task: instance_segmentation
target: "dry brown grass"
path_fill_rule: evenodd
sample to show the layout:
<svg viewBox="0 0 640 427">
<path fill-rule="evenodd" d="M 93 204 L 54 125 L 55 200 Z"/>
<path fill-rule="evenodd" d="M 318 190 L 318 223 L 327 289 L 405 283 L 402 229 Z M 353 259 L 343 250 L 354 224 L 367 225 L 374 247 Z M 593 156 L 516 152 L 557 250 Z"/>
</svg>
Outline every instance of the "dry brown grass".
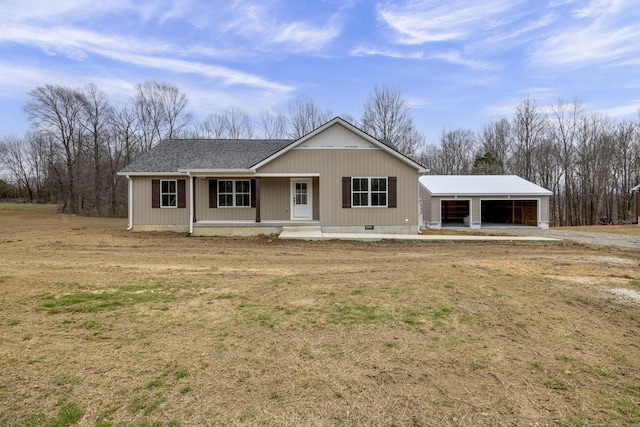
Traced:
<svg viewBox="0 0 640 427">
<path fill-rule="evenodd" d="M 125 232 L 126 221 L 65 216 L 0 207 L 0 372 L 0 426 L 77 424 L 90 426 L 295 425 L 325 426 L 558 425 L 587 426 L 640 424 L 640 304 L 609 292 L 616 287 L 640 292 L 640 256 L 639 252 L 563 243 L 378 242 L 293 242 L 267 238 L 189 238 L 178 234 Z"/>
</svg>

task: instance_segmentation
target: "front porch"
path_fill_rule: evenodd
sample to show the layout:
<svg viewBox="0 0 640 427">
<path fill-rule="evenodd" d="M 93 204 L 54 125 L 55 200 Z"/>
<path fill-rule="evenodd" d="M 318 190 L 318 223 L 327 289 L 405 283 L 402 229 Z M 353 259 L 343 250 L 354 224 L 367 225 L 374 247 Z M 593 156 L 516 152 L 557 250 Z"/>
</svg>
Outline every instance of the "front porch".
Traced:
<svg viewBox="0 0 640 427">
<path fill-rule="evenodd" d="M 194 236 L 212 236 L 241 237 L 263 235 L 280 235 L 286 229 L 304 230 L 308 232 L 320 231 L 321 228 L 320 221 L 310 220 L 301 221 L 281 220 L 265 220 L 258 222 L 248 220 L 244 221 L 203 220 L 193 223 L 193 230 L 191 234 Z"/>
<path fill-rule="evenodd" d="M 306 222 L 319 221 L 319 200 L 320 188 L 319 177 L 308 174 L 302 174 L 298 176 L 251 176 L 219 177 L 204 176 L 192 177 L 190 186 L 192 193 L 190 211 L 194 228 L 203 226 L 210 227 L 218 227 L 230 225 L 244 227 L 262 224 L 278 227 L 289 222 L 302 221 Z M 239 184 L 243 184 L 245 193 L 238 192 Z"/>
</svg>

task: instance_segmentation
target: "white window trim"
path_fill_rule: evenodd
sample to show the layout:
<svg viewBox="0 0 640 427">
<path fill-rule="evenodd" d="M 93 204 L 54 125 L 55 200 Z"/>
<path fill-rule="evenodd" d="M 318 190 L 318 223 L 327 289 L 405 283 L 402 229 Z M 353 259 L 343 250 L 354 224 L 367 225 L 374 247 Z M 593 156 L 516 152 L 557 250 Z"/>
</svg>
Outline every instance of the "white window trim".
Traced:
<svg viewBox="0 0 640 427">
<path fill-rule="evenodd" d="M 351 208 L 387 208 L 389 203 L 389 177 L 373 176 L 375 177 L 351 177 Z M 384 193 L 386 196 L 384 205 L 371 205 L 372 197 L 372 189 L 371 180 L 374 179 L 384 179 L 386 183 L 386 191 L 375 191 L 375 193 Z M 353 198 L 355 193 L 361 194 L 366 192 L 362 191 L 354 191 L 354 179 L 368 179 L 368 185 L 366 193 L 368 197 L 368 205 L 355 205 Z"/>
<path fill-rule="evenodd" d="M 227 208 L 251 208 L 251 180 L 247 179 L 223 179 L 218 181 L 216 185 L 218 185 L 217 194 L 218 199 L 217 202 L 217 206 L 222 209 Z M 236 206 L 236 195 L 240 194 L 249 194 L 249 201 L 248 205 L 244 206 Z M 248 182 L 249 186 L 249 190 L 248 193 L 236 193 L 236 182 Z M 223 192 L 225 193 L 220 192 L 220 182 L 226 182 L 231 180 L 232 184 L 232 193 Z M 220 201 L 220 195 L 228 195 L 230 194 L 232 195 L 232 205 L 221 206 Z"/>
<path fill-rule="evenodd" d="M 178 206 L 178 184 L 176 179 L 165 179 L 160 181 L 160 208 L 169 209 L 176 209 Z M 174 182 L 175 189 L 175 193 L 169 192 L 163 192 L 163 182 Z M 175 195 L 175 206 L 169 205 L 164 205 L 164 195 Z"/>
</svg>

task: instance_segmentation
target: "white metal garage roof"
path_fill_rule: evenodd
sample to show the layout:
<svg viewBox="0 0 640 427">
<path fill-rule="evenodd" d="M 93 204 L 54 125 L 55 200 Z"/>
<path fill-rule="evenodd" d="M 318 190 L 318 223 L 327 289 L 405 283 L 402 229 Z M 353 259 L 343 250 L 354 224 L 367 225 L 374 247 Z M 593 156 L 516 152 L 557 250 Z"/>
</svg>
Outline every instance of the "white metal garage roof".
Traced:
<svg viewBox="0 0 640 427">
<path fill-rule="evenodd" d="M 552 194 L 552 192 L 520 177 L 515 175 L 426 175 L 419 178 L 421 185 L 433 196 L 509 196 L 547 196 Z"/>
</svg>

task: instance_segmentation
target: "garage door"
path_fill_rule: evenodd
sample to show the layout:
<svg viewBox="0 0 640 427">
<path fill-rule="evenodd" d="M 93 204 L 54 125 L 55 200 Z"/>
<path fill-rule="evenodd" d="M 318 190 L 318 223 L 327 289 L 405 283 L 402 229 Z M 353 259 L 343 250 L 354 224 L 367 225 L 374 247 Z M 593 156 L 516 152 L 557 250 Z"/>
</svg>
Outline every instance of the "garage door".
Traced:
<svg viewBox="0 0 640 427">
<path fill-rule="evenodd" d="M 483 225 L 488 223 L 501 224 L 509 224 L 538 226 L 538 204 L 536 200 L 483 200 L 481 203 L 481 220 Z"/>
<path fill-rule="evenodd" d="M 465 220 L 470 214 L 469 204 L 469 200 L 443 200 L 441 203 L 441 219 L 443 224 L 456 224 L 454 223 L 464 224 Z"/>
</svg>

